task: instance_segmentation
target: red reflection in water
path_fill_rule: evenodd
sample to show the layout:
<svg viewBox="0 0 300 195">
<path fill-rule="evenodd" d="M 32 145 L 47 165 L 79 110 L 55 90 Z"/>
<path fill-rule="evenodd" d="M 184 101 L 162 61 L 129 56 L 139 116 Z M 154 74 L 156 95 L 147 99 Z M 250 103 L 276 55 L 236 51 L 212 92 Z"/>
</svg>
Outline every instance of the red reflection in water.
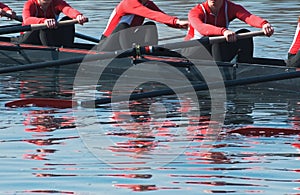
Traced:
<svg viewBox="0 0 300 195">
<path fill-rule="evenodd" d="M 58 150 L 52 149 L 38 149 L 35 151 L 39 154 L 24 154 L 23 157 L 24 159 L 39 160 L 48 160 L 50 159 L 46 158 L 47 155 L 53 153 L 54 153 Z"/>
<path fill-rule="evenodd" d="M 226 156 L 223 152 L 209 152 L 198 151 L 194 152 L 186 152 L 185 155 L 188 156 L 193 156 L 189 158 L 186 158 L 190 161 L 199 161 L 198 163 L 199 163 L 204 164 L 231 164 L 232 162 Z M 198 162 L 193 162 L 196 164 Z"/>
<path fill-rule="evenodd" d="M 177 133 L 175 128 L 183 128 L 187 129 L 186 138 L 191 141 L 202 140 L 210 130 L 208 130 L 209 125 L 213 123 L 208 116 L 194 117 L 196 116 L 183 116 L 187 123 L 185 127 L 180 127 L 181 121 L 175 122 L 168 120 L 164 113 L 151 114 L 153 112 L 150 110 L 151 100 L 140 100 L 138 101 L 133 101 L 129 106 L 131 111 L 126 111 L 114 112 L 112 118 L 117 123 L 113 124 L 118 127 L 122 127 L 126 132 L 110 132 L 106 135 L 119 136 L 131 138 L 135 138 L 135 140 L 131 139 L 123 142 L 119 142 L 108 148 L 113 152 L 125 152 L 139 154 L 146 152 L 153 151 L 161 142 L 157 141 L 157 137 L 166 137 L 165 142 L 176 141 Z M 180 116 L 184 113 L 190 112 L 192 108 L 190 100 L 187 99 L 174 105 L 176 109 L 176 113 L 180 112 Z M 180 106 L 175 106 L 180 103 Z M 163 116 L 160 119 L 160 114 Z M 136 156 L 132 155 L 135 159 Z"/>
<path fill-rule="evenodd" d="M 129 140 L 126 142 L 119 142 L 115 144 L 118 146 L 111 146 L 109 149 L 114 152 L 127 152 L 142 153 L 154 149 L 157 144 L 152 140 Z"/>
<path fill-rule="evenodd" d="M 58 129 L 75 128 L 75 119 L 72 117 L 58 117 L 54 115 L 56 111 L 52 110 L 47 110 L 43 111 L 39 110 L 40 111 L 32 111 L 28 114 L 27 115 L 27 119 L 23 122 L 25 126 L 26 125 L 30 125 L 37 126 L 34 128 L 26 128 L 25 131 L 32 132 L 49 132 Z"/>
<path fill-rule="evenodd" d="M 62 144 L 64 142 L 55 142 L 58 141 L 67 139 L 71 139 L 80 138 L 77 136 L 73 136 L 75 137 L 59 138 L 41 139 L 33 139 L 23 140 L 23 141 L 34 144 L 40 146 L 45 146 L 58 144 Z M 37 154 L 24 154 L 23 157 L 24 159 L 37 160 L 49 160 L 47 157 L 47 155 L 51 154 L 56 152 L 58 150 L 52 149 L 38 149 L 36 150 Z"/>
<path fill-rule="evenodd" d="M 24 159 L 39 160 L 49 160 L 47 159 L 45 154 L 24 154 L 23 157 Z"/>
<path fill-rule="evenodd" d="M 132 190 L 133 191 L 146 191 L 163 190 L 169 190 L 180 189 L 182 188 L 176 187 L 158 187 L 155 185 L 149 185 L 133 184 L 115 184 L 114 186 L 118 188 L 127 188 Z"/>
<path fill-rule="evenodd" d="M 292 143 L 291 145 L 297 149 L 300 150 L 300 143 Z"/>
<path fill-rule="evenodd" d="M 157 185 L 148 185 L 132 184 L 116 184 L 113 186 L 120 188 L 128 188 L 133 190 L 134 191 L 150 191 L 157 190 L 159 189 L 155 186 Z"/>
<path fill-rule="evenodd" d="M 300 151 L 300 143 L 292 143 L 292 145 L 291 143 L 292 147 L 296 148 L 299 153 Z M 295 169 L 294 171 L 298 173 L 300 173 L 300 169 Z M 299 184 L 300 180 L 296 180 L 296 181 L 293 182 L 298 182 Z M 300 188 L 295 188 L 296 190 L 300 190 Z M 300 195 L 300 193 L 295 194 L 298 195 L 299 194 Z"/>
<path fill-rule="evenodd" d="M 62 140 L 73 139 L 79 138 L 79 136 L 70 136 L 68 137 L 61 138 L 57 138 L 41 139 L 27 139 L 23 140 L 23 141 L 34 144 L 40 146 L 51 145 L 62 144 L 65 142 L 58 142 Z"/>
</svg>

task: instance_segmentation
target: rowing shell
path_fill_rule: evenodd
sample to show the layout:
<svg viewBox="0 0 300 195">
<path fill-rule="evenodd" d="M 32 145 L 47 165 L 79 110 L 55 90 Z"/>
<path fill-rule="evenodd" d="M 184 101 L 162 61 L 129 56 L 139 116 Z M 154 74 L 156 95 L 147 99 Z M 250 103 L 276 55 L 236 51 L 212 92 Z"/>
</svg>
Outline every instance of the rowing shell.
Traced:
<svg viewBox="0 0 300 195">
<path fill-rule="evenodd" d="M 40 62 L 53 62 L 64 59 L 70 59 L 74 57 L 82 56 L 83 57 L 88 54 L 93 54 L 97 55 L 102 54 L 93 48 L 93 45 L 87 44 L 76 44 L 76 48 L 60 48 L 43 46 L 39 46 L 24 44 L 20 45 L 5 41 L 1 41 L 0 44 L 0 52 L 1 68 L 5 67 L 20 66 Z M 203 81 L 201 74 L 194 66 L 201 66 L 201 69 L 210 69 L 213 62 L 193 60 L 193 63 L 184 58 L 169 56 L 144 55 L 139 58 L 134 60 L 130 57 L 118 59 L 114 59 L 105 69 L 100 79 L 107 79 L 114 80 L 118 79 L 120 75 L 127 76 L 122 74 L 131 67 L 143 63 L 149 64 L 149 68 L 147 70 L 143 69 L 136 73 L 136 75 L 146 75 L 153 70 L 150 68 L 157 62 L 165 63 L 175 67 L 187 77 L 192 82 L 196 82 Z M 295 68 L 286 68 L 284 60 L 279 59 L 259 58 L 255 58 L 255 62 L 251 64 L 243 63 L 228 63 L 216 62 L 225 81 L 226 80 L 232 80 L 244 78 L 261 75 L 261 76 L 280 73 L 297 71 Z M 281 81 L 274 81 L 257 85 L 266 87 L 300 91 L 300 83 L 298 79 L 289 79 Z M 75 77 L 78 71 L 79 63 L 68 66 L 63 66 L 55 67 L 55 71 L 65 72 L 68 77 Z M 95 66 L 101 66 L 102 61 L 95 63 Z M 99 74 L 96 71 L 95 74 Z"/>
</svg>

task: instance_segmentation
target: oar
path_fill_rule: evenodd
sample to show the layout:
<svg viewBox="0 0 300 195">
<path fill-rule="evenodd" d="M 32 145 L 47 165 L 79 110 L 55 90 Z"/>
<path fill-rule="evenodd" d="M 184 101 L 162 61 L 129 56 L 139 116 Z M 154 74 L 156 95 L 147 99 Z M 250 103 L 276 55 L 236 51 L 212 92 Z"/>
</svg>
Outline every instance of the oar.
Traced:
<svg viewBox="0 0 300 195">
<path fill-rule="evenodd" d="M 221 87 L 231 87 L 235 86 L 252 84 L 273 81 L 282 80 L 296 78 L 300 77 L 300 71 L 293 71 L 295 72 L 291 72 L 267 75 L 250 77 L 239 79 L 233 80 L 229 80 L 222 82 L 217 82 L 206 84 L 207 83 L 193 85 L 194 90 L 196 91 L 200 91 L 210 89 L 217 89 Z M 149 98 L 161 96 L 166 95 L 174 95 L 176 90 L 177 93 L 186 93 L 191 92 L 189 87 L 183 86 L 185 87 L 180 87 L 171 89 L 159 90 L 141 93 L 135 94 L 131 94 L 130 99 L 131 100 L 136 100 L 145 98 Z M 86 107 L 90 107 L 96 105 L 103 104 L 112 103 L 112 99 L 110 98 L 101 98 L 103 99 L 99 99 L 90 101 L 83 101 L 81 102 L 81 106 Z M 112 98 L 114 102 L 128 101 L 128 96 L 116 96 Z"/>
<path fill-rule="evenodd" d="M 12 24 L 10 25 L 6 25 L 0 26 L 0 28 L 4 28 L 11 27 L 21 26 L 21 24 Z"/>
<path fill-rule="evenodd" d="M 61 66 L 72 64 L 80 63 L 84 60 L 88 62 L 89 61 L 94 61 L 106 59 L 116 58 L 116 57 L 120 58 L 148 54 L 154 54 L 157 52 L 162 52 L 166 49 L 174 49 L 190 47 L 198 46 L 202 43 L 213 43 L 222 42 L 226 40 L 224 36 L 220 36 L 216 37 L 208 37 L 195 40 L 172 43 L 154 46 L 147 46 L 136 49 L 136 48 L 125 50 L 119 50 L 112 52 L 103 52 L 98 54 L 88 55 L 77 57 L 58 60 L 28 64 L 20 66 L 13 66 L 0 69 L 0 73 L 7 73 L 21 71 L 37 69 L 44 68 L 48 67 Z M 253 32 L 243 33 L 239 34 L 238 39 L 249 38 L 249 37 L 265 35 L 262 31 L 255 31 Z"/>
<path fill-rule="evenodd" d="M 22 16 L 16 16 L 18 15 L 14 16 L 6 12 L 4 13 L 2 13 L 2 15 L 8 18 L 13 19 L 17 21 L 22 22 L 23 21 Z"/>
<path fill-rule="evenodd" d="M 75 37 L 85 40 L 90 41 L 95 43 L 99 43 L 100 41 L 101 40 L 87 35 L 86 35 L 76 32 L 75 33 Z"/>
<path fill-rule="evenodd" d="M 16 33 L 20 32 L 29 31 L 40 30 L 48 28 L 46 24 L 33 24 L 31 25 L 19 26 L 3 28 L 0 29 L 0 35 L 3 34 Z M 74 24 L 78 23 L 78 20 L 74 19 L 72 20 L 68 20 L 62 21 L 58 23 L 58 27 Z"/>
<path fill-rule="evenodd" d="M 104 98 L 95 100 L 87 101 L 81 101 L 81 103 L 78 103 L 72 100 L 63 100 L 64 102 L 62 104 L 62 100 L 58 99 L 40 98 L 24 98 L 26 99 L 17 100 L 6 103 L 5 106 L 10 107 L 22 107 L 28 105 L 32 105 L 44 107 L 66 108 L 78 105 L 89 108 L 98 105 L 103 104 L 112 103 L 112 98 Z M 194 91 L 200 91 L 207 90 L 209 85 L 211 87 L 208 89 L 216 89 L 224 86 L 227 87 L 231 87 L 259 83 L 289 79 L 297 78 L 300 77 L 300 71 L 291 72 L 275 74 L 259 76 L 249 77 L 241 79 L 232 80 L 228 80 L 224 82 L 218 82 L 206 84 L 199 84 L 193 85 Z M 177 93 L 186 93 L 190 92 L 189 87 L 179 87 L 175 89 L 171 89 L 159 90 L 141 93 L 135 94 L 131 94 L 130 100 L 136 100 L 146 98 L 151 98 L 166 95 L 174 95 L 176 90 Z M 128 101 L 128 96 L 117 96 L 113 98 L 114 102 Z"/>
</svg>

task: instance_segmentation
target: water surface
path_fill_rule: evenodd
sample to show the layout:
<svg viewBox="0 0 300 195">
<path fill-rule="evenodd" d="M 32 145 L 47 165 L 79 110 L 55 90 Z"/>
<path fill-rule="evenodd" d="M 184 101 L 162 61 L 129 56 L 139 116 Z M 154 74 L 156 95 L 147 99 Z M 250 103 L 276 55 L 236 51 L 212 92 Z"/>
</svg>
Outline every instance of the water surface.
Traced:
<svg viewBox="0 0 300 195">
<path fill-rule="evenodd" d="M 40 70 L 1 75 L 0 80 L 1 97 L 0 104 L 0 177 L 0 194 L 129 194 L 143 192 L 151 194 L 207 194 L 299 194 L 300 187 L 299 180 L 299 153 L 300 143 L 298 134 L 292 135 L 271 135 L 266 134 L 247 136 L 236 133 L 225 134 L 233 129 L 250 126 L 299 130 L 299 91 L 288 92 L 271 88 L 258 89 L 251 86 L 243 86 L 233 89 L 229 89 L 226 103 L 220 106 L 226 108 L 225 123 L 217 140 L 202 142 L 208 134 L 210 99 L 207 92 L 198 93 L 201 109 L 201 115 L 187 96 L 184 102 L 180 102 L 175 96 L 169 96 L 135 101 L 130 104 L 130 113 L 124 107 L 124 103 L 117 104 L 113 113 L 110 105 L 104 105 L 96 109 L 79 107 L 63 109 L 42 107 L 8 108 L 3 105 L 7 102 L 21 98 L 36 97 L 34 98 L 49 97 L 58 99 L 70 99 L 74 93 L 72 86 L 73 76 L 65 67 L 58 71 L 54 69 Z M 252 1 L 234 1 L 245 6 L 252 12 L 267 19 L 274 25 L 276 33 L 271 38 L 261 37 L 255 38 L 255 56 L 285 59 L 293 37 L 299 12 L 300 3 L 293 1 L 252 0 Z M 94 37 L 99 37 L 106 24 L 110 13 L 118 1 L 68 1 L 72 5 L 90 18 L 90 22 L 82 26 L 77 26 L 77 31 Z M 197 3 L 196 1 L 177 1 L 155 1 L 165 12 L 183 18 L 187 18 L 187 11 Z M 158 24 L 160 38 L 185 34 L 185 30 L 171 29 Z M 20 14 L 24 1 L 5 1 Z M 248 26 L 236 21 L 231 24 L 233 29 L 243 28 Z M 100 91 L 98 95 L 105 96 L 110 95 L 107 91 Z M 94 93 L 92 86 L 82 86 L 85 90 L 91 88 L 91 94 Z M 11 23 L 2 18 L 1 25 Z M 160 88 L 153 83 L 152 88 Z M 84 131 L 79 130 L 84 127 Z"/>
</svg>

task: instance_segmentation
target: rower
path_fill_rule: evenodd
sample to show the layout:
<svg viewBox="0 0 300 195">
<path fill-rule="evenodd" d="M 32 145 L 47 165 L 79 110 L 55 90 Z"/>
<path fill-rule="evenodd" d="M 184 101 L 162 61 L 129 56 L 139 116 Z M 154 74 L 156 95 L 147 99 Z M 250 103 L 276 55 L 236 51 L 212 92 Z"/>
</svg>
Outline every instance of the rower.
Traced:
<svg viewBox="0 0 300 195">
<path fill-rule="evenodd" d="M 27 32 L 21 35 L 19 41 L 21 43 L 33 44 L 51 46 L 55 46 L 59 47 L 61 46 L 68 47 L 72 47 L 74 42 L 75 30 L 75 26 L 71 25 L 57 28 L 57 22 L 59 15 L 61 12 L 67 16 L 60 20 L 66 20 L 71 18 L 78 20 L 78 24 L 83 24 L 89 20 L 81 13 L 77 10 L 71 7 L 68 3 L 63 0 L 27 0 L 23 8 L 23 21 L 22 25 L 41 24 L 47 24 L 48 29 Z"/>
<path fill-rule="evenodd" d="M 287 66 L 292 67 L 300 67 L 300 15 L 298 19 L 298 24 L 296 30 L 293 41 L 289 50 L 288 55 Z"/>
<path fill-rule="evenodd" d="M 238 62 L 250 62 L 253 57 L 253 42 L 252 38 L 240 40 L 237 40 L 237 34 L 249 31 L 250 30 L 243 29 L 236 32 L 229 30 L 229 23 L 237 18 L 253 27 L 262 28 L 265 35 L 270 36 L 274 33 L 274 30 L 267 20 L 265 20 L 247 11 L 244 7 L 229 0 L 207 0 L 191 9 L 188 15 L 188 19 L 190 23 L 190 27 L 185 40 L 199 39 L 205 36 L 209 37 L 212 36 L 225 36 L 227 42 L 220 43 L 216 43 L 212 45 L 204 45 L 214 60 L 229 62 L 238 54 Z M 183 55 L 187 57 L 198 59 L 208 59 L 207 52 L 203 52 L 199 47 L 195 47 L 191 48 L 187 48 L 183 50 Z"/>
<path fill-rule="evenodd" d="M 138 44 L 142 46 L 151 45 L 157 45 L 158 41 L 158 35 L 156 26 L 154 22 L 150 21 L 143 24 L 145 18 L 159 22 L 167 25 L 174 28 L 188 28 L 188 20 L 181 20 L 176 17 L 165 14 L 153 1 L 149 0 L 122 0 L 116 7 L 113 11 L 110 17 L 106 28 L 101 36 L 101 40 L 99 46 L 99 50 L 104 51 L 113 51 L 121 49 L 127 49 L 132 47 L 134 43 Z"/>
<path fill-rule="evenodd" d="M 6 13 L 10 14 L 12 17 L 12 18 L 16 17 L 16 13 L 7 5 L 1 2 L 0 3 L 0 14 L 1 18 L 3 15 L 4 17 Z"/>
</svg>

